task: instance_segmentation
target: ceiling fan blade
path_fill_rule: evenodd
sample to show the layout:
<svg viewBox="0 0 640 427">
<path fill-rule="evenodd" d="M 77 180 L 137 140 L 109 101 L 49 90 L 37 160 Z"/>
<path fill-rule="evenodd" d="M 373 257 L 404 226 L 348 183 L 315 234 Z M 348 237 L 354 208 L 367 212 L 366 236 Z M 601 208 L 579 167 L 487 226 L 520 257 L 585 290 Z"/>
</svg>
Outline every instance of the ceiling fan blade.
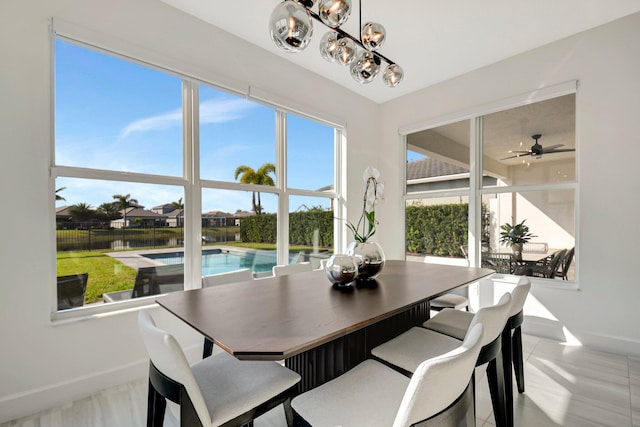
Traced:
<svg viewBox="0 0 640 427">
<path fill-rule="evenodd" d="M 499 160 L 504 160 L 509 159 L 523 157 L 529 154 L 528 152 L 524 152 L 527 154 L 518 154 L 511 156 L 503 158 L 502 158 Z"/>
<path fill-rule="evenodd" d="M 545 146 L 542 148 L 543 152 L 547 152 L 552 151 L 560 147 L 564 146 L 564 144 L 555 144 L 557 145 Z"/>
<path fill-rule="evenodd" d="M 559 153 L 566 152 L 573 152 L 577 151 L 574 149 L 576 148 L 572 149 L 566 148 L 568 149 L 560 149 L 546 150 L 542 153 L 545 154 Z"/>
</svg>

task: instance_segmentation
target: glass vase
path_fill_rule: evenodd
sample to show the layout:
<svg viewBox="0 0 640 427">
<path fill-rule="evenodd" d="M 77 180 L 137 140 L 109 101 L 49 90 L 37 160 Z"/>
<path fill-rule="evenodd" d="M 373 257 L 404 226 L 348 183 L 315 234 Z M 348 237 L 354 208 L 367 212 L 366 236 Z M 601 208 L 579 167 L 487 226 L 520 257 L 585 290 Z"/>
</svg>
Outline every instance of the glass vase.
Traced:
<svg viewBox="0 0 640 427">
<path fill-rule="evenodd" d="M 358 267 L 358 275 L 356 279 L 359 281 L 369 281 L 375 279 L 382 270 L 385 263 L 385 256 L 381 246 L 376 242 L 352 242 L 347 249 L 347 255 L 352 256 Z"/>
<path fill-rule="evenodd" d="M 333 254 L 327 261 L 324 268 L 326 276 L 333 285 L 334 288 L 342 288 L 351 286 L 351 282 L 355 281 L 358 271 L 358 267 L 352 256 L 343 254 Z"/>
</svg>

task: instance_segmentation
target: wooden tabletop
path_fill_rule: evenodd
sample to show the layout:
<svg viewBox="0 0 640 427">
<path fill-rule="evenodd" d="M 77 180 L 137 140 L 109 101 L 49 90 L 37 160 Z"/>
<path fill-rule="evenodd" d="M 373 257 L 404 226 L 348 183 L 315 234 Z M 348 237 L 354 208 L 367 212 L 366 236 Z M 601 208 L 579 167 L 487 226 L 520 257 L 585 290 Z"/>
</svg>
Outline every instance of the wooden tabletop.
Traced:
<svg viewBox="0 0 640 427">
<path fill-rule="evenodd" d="M 495 272 L 489 269 L 450 266 L 401 261 L 387 261 L 383 270 L 376 280 L 376 288 L 355 288 L 351 293 L 334 290 L 323 271 L 316 271 L 173 293 L 157 298 L 157 303 L 184 321 L 223 349 L 241 359 L 266 360 L 280 360 L 300 353 L 406 310 L 412 306 L 443 294 L 459 286 L 471 283 Z"/>
</svg>

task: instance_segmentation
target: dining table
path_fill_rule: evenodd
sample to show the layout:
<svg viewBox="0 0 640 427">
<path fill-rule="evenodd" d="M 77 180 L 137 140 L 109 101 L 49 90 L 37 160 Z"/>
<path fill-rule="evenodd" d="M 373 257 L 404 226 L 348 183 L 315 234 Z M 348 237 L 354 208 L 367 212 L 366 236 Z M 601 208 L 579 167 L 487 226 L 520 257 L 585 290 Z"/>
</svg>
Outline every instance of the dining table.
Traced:
<svg viewBox="0 0 640 427">
<path fill-rule="evenodd" d="M 432 264 L 411 261 L 387 260 L 382 271 L 374 280 L 355 283 L 343 289 L 334 288 L 323 270 L 319 270 L 170 293 L 156 298 L 157 303 L 196 330 L 223 350 L 242 360 L 265 360 L 284 361 L 285 366 L 299 373 L 302 377 L 298 392 L 304 392 L 336 377 L 370 357 L 371 349 L 415 326 L 420 325 L 429 318 L 430 300 L 459 287 L 468 285 L 494 273 L 492 269 Z"/>
</svg>

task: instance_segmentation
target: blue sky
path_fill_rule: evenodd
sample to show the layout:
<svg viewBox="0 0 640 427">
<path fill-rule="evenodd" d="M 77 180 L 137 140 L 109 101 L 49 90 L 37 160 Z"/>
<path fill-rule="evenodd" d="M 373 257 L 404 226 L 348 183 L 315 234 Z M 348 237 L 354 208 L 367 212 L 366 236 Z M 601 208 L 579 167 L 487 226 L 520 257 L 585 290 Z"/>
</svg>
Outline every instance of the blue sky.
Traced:
<svg viewBox="0 0 640 427">
<path fill-rule="evenodd" d="M 183 173 L 182 85 L 181 78 L 168 73 L 63 41 L 56 40 L 55 164 L 59 165 L 181 177 Z M 257 169 L 266 162 L 276 163 L 275 114 L 273 109 L 204 85 L 200 85 L 200 178 L 234 182 L 234 172 L 237 166 L 244 165 Z M 288 181 L 290 187 L 315 190 L 333 182 L 333 128 L 293 115 L 288 115 Z M 129 194 L 147 208 L 176 201 L 184 195 L 181 187 L 62 178 L 57 178 L 55 188 L 66 187 L 60 194 L 67 200 L 58 202 L 56 206 L 88 203 L 95 208 L 105 202 L 111 202 L 113 194 Z M 218 210 L 229 212 L 251 209 L 251 192 L 206 190 L 203 194 L 203 212 Z M 302 205 L 329 205 L 321 200 L 296 198 L 291 204 L 291 211 Z M 263 205 L 268 212 L 276 212 L 276 197 L 263 195 Z"/>
</svg>

